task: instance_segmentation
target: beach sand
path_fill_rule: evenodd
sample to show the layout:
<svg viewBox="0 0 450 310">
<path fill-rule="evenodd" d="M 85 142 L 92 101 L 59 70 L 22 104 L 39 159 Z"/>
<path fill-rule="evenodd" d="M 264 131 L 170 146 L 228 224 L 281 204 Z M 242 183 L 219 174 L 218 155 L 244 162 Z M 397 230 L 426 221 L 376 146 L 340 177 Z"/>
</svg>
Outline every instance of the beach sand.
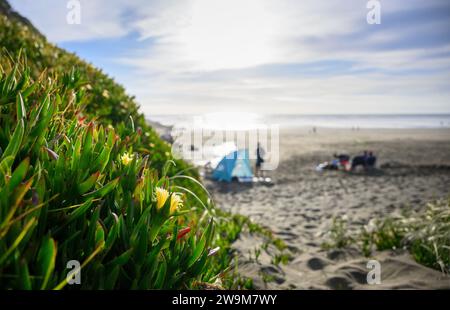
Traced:
<svg viewBox="0 0 450 310">
<path fill-rule="evenodd" d="M 350 234 L 358 232 L 372 219 L 381 219 L 407 209 L 422 210 L 429 200 L 450 197 L 450 129 L 364 129 L 357 131 L 352 130 L 319 128 L 315 134 L 307 129 L 281 130 L 280 135 L 280 163 L 277 169 L 266 174 L 273 179 L 273 185 L 254 184 L 224 183 L 205 180 L 208 188 L 212 193 L 218 207 L 231 212 L 248 216 L 255 222 L 270 230 L 287 245 L 292 257 L 288 264 L 271 264 L 270 247 L 261 254 L 257 263 L 251 256 L 250 252 L 265 241 L 253 234 L 243 233 L 233 246 L 239 257 L 239 270 L 241 274 L 253 278 L 255 289 L 421 289 L 450 288 L 450 277 L 416 263 L 407 251 L 399 249 L 377 253 L 369 258 L 378 260 L 381 265 L 381 285 L 368 285 L 366 277 L 369 270 L 366 266 L 369 259 L 355 249 L 324 250 L 322 246 L 332 225 L 333 218 L 340 217 L 348 218 L 348 230 Z M 359 154 L 364 150 L 373 150 L 378 158 L 378 170 L 371 174 L 360 172 L 350 174 L 339 171 L 316 172 L 314 168 L 317 164 L 331 159 L 333 153 Z M 263 274 L 270 277 L 270 281 L 264 281 Z"/>
</svg>

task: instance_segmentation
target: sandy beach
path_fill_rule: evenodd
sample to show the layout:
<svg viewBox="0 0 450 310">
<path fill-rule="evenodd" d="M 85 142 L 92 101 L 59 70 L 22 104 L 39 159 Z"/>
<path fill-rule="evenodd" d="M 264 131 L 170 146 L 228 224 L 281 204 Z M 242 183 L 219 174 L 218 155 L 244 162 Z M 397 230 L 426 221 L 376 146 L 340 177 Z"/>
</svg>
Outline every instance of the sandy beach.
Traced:
<svg viewBox="0 0 450 310">
<path fill-rule="evenodd" d="M 280 131 L 280 163 L 278 169 L 266 173 L 274 180 L 271 186 L 260 184 L 219 183 L 209 180 L 205 181 L 219 208 L 248 216 L 255 222 L 270 230 L 285 242 L 292 256 L 288 264 L 271 264 L 270 247 L 261 254 L 257 262 L 251 259 L 249 252 L 264 241 L 250 234 L 241 234 L 234 247 L 240 258 L 239 269 L 241 274 L 253 279 L 256 289 L 425 289 L 450 288 L 450 277 L 416 263 L 407 251 L 400 249 L 376 253 L 371 258 L 380 261 L 382 284 L 369 286 L 365 278 L 369 270 L 366 266 L 369 259 L 353 248 L 329 250 L 324 250 L 322 246 L 326 239 L 334 218 L 341 217 L 348 219 L 348 230 L 350 234 L 358 232 L 373 218 L 381 219 L 409 209 L 416 210 L 423 209 L 428 201 L 450 196 L 450 129 L 362 129 L 357 131 L 348 129 L 319 129 L 314 134 L 308 129 L 293 129 Z M 378 158 L 377 171 L 371 174 L 362 172 L 346 173 L 339 171 L 316 172 L 314 168 L 320 162 L 331 160 L 333 153 L 359 154 L 364 150 L 373 150 Z M 272 281 L 266 282 L 261 279 L 261 273 L 271 276 Z"/>
</svg>

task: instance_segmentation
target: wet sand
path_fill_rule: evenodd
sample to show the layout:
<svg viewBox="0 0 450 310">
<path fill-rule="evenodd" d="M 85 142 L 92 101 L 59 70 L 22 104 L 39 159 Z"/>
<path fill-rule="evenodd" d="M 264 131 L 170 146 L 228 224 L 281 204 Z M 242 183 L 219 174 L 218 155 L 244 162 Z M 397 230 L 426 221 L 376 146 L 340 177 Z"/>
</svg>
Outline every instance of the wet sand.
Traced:
<svg viewBox="0 0 450 310">
<path fill-rule="evenodd" d="M 356 233 L 373 218 L 381 219 L 406 209 L 421 210 L 429 200 L 449 197 L 450 193 L 450 129 L 427 129 L 365 130 L 319 129 L 315 134 L 306 128 L 280 131 L 280 163 L 277 169 L 266 174 L 273 179 L 273 185 L 254 184 L 222 183 L 206 180 L 207 187 L 212 192 L 218 206 L 224 210 L 249 216 L 253 221 L 267 228 L 286 243 L 292 256 L 291 261 L 286 265 L 271 264 L 270 247 L 261 254 L 257 263 L 248 253 L 264 241 L 248 233 L 242 234 L 233 246 L 240 257 L 239 273 L 252 278 L 257 289 L 308 289 L 312 288 L 329 289 L 417 289 L 450 288 L 450 277 L 416 263 L 405 250 L 384 251 L 371 257 L 381 262 L 382 284 L 373 286 L 367 284 L 366 277 L 369 270 L 366 266 L 368 260 L 355 249 L 324 250 L 322 245 L 326 240 L 334 217 L 348 217 L 348 233 Z M 378 170 L 369 174 L 363 172 L 347 173 L 339 171 L 316 172 L 314 168 L 317 164 L 331 159 L 333 153 L 359 154 L 364 150 L 373 150 L 378 158 Z M 262 281 L 262 273 L 271 277 L 269 282 Z"/>
</svg>

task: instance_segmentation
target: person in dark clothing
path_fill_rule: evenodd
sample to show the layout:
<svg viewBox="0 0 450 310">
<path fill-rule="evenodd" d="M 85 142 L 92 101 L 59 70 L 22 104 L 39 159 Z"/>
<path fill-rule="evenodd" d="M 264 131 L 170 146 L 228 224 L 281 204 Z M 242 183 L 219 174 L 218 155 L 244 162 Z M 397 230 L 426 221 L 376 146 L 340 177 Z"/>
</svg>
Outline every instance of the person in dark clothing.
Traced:
<svg viewBox="0 0 450 310">
<path fill-rule="evenodd" d="M 366 164 L 368 168 L 374 168 L 376 163 L 376 158 L 377 160 L 376 156 L 374 156 L 372 151 L 371 150 L 368 154 L 366 161 Z"/>
<path fill-rule="evenodd" d="M 351 170 L 354 170 L 357 166 L 362 165 L 365 169 L 367 165 L 368 152 L 366 151 L 365 150 L 363 155 L 355 156 L 352 161 Z"/>
<path fill-rule="evenodd" d="M 259 177 L 260 176 L 262 176 L 261 168 L 262 164 L 264 161 L 263 157 L 264 155 L 264 151 L 261 147 L 259 141 L 257 145 L 256 155 L 257 155 L 255 171 L 255 175 Z"/>
</svg>

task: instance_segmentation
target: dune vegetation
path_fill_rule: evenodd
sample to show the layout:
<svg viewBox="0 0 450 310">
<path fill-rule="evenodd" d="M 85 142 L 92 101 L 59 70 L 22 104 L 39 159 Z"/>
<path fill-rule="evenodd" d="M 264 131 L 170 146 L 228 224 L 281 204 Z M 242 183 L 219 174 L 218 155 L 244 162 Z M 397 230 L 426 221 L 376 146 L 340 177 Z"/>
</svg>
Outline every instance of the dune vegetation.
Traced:
<svg viewBox="0 0 450 310">
<path fill-rule="evenodd" d="M 407 211 L 400 215 L 388 217 L 384 219 L 374 219 L 364 226 L 360 233 L 351 235 L 347 230 L 346 220 L 335 218 L 333 225 L 329 232 L 329 240 L 322 246 L 327 249 L 334 248 L 342 248 L 352 246 L 356 246 L 365 256 L 369 257 L 373 255 L 375 251 L 392 250 L 408 250 L 417 262 L 424 265 L 438 270 L 446 274 L 450 274 L 450 199 L 445 199 L 428 203 L 424 211 Z"/>
<path fill-rule="evenodd" d="M 198 171 L 185 162 L 171 158 L 171 149 L 146 122 L 133 97 L 127 95 L 124 89 L 100 70 L 50 43 L 26 21 L 16 14 L 7 14 L 9 7 L 5 1 L 1 1 L 0 28 L 0 174 L 0 289 L 54 289 L 71 288 L 96 289 L 223 288 L 252 288 L 251 280 L 240 277 L 234 267 L 231 244 L 243 229 L 262 233 L 247 218 L 225 214 L 214 207 L 208 193 L 199 180 Z M 81 284 L 69 285 L 67 276 L 74 260 L 79 261 L 81 269 Z M 270 233 L 263 232 L 271 239 Z"/>
</svg>

